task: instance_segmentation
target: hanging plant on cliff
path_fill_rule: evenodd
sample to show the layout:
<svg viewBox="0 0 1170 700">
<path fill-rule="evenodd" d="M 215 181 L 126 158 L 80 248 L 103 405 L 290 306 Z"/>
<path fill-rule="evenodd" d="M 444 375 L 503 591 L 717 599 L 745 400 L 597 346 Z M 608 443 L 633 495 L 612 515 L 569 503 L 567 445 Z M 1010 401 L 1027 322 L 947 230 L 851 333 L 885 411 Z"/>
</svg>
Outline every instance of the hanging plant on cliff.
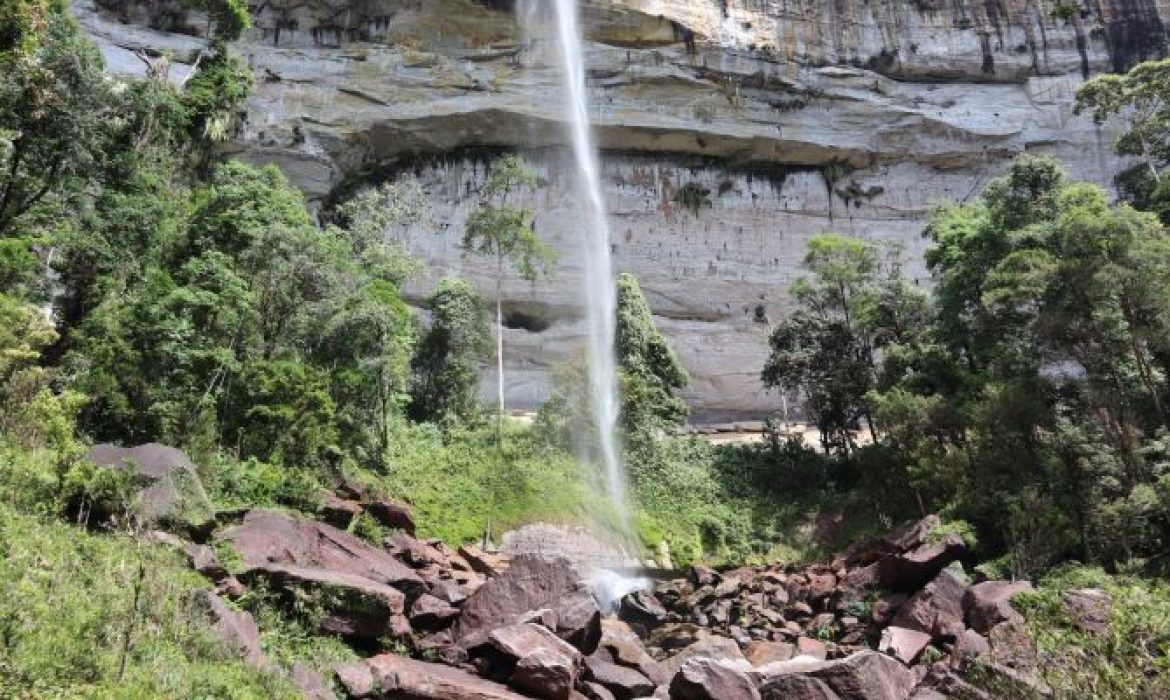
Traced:
<svg viewBox="0 0 1170 700">
<path fill-rule="evenodd" d="M 494 258 L 496 262 L 496 342 L 498 393 L 497 439 L 501 428 L 505 407 L 504 393 L 502 288 L 506 263 L 524 279 L 534 282 L 539 278 L 551 275 L 557 259 L 556 253 L 540 239 L 532 227 L 533 213 L 508 201 L 509 196 L 523 189 L 534 189 L 537 184 L 537 176 L 527 162 L 515 155 L 508 155 L 497 160 L 492 164 L 487 181 L 480 192 L 481 203 L 468 218 L 461 245 L 464 251 Z"/>
</svg>

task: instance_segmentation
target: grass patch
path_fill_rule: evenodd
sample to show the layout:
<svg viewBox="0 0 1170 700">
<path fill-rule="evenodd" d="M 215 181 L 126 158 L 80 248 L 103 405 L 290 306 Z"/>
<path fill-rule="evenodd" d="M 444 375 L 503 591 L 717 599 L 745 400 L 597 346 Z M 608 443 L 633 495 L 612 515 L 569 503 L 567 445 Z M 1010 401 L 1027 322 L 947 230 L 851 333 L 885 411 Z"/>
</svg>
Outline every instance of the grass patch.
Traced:
<svg viewBox="0 0 1170 700">
<path fill-rule="evenodd" d="M 1025 616 L 1040 651 L 1044 676 L 1057 698 L 1078 699 L 1122 700 L 1170 697 L 1170 584 L 1164 581 L 1109 575 L 1098 568 L 1072 567 L 1060 570 L 1044 579 L 1033 593 L 1022 595 L 1015 600 Z M 1073 625 L 1062 603 L 1062 592 L 1075 588 L 1099 588 L 1109 593 L 1113 600 L 1113 618 L 1108 633 L 1101 635 L 1084 632 Z"/>
<path fill-rule="evenodd" d="M 19 512 L 6 504 L 0 506 L 0 625 L 0 696 L 18 698 L 275 698 L 296 697 L 288 683 L 276 676 L 243 666 L 220 645 L 193 594 L 207 584 L 184 566 L 176 553 L 123 535 L 90 533 L 50 517 Z M 137 611 L 134 604 L 136 586 L 139 590 Z"/>
</svg>

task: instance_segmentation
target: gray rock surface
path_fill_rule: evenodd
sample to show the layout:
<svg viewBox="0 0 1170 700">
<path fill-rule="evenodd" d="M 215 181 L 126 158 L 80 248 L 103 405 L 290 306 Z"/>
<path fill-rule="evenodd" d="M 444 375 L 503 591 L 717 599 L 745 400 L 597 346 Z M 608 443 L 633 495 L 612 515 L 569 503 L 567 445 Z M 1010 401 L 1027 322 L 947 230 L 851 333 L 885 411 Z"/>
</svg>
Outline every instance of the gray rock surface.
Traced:
<svg viewBox="0 0 1170 700">
<path fill-rule="evenodd" d="M 1074 176 L 1108 183 L 1120 164 L 1111 151 L 1115 134 L 1071 113 L 1074 92 L 1086 75 L 1163 53 L 1167 0 L 1102 0 L 1063 20 L 1056 0 L 944 3 L 937 0 L 759 2 L 744 0 L 595 0 L 585 3 L 591 104 L 600 144 L 618 268 L 639 275 L 653 310 L 694 378 L 687 395 L 702 419 L 757 417 L 780 404 L 759 385 L 767 325 L 785 311 L 808 237 L 827 231 L 899 241 L 916 261 L 925 246 L 919 235 L 931 202 L 971 197 L 1022 150 L 1059 156 Z M 548 392 L 550 364 L 581 353 L 583 331 L 578 197 L 562 124 L 560 79 L 545 36 L 524 40 L 505 2 L 374 0 L 342 2 L 275 0 L 255 11 L 254 28 L 239 48 L 255 71 L 258 85 L 230 151 L 249 161 L 277 163 L 317 203 L 363 178 L 417 172 L 434 202 L 436 227 L 399 232 L 403 241 L 427 260 L 433 274 L 409 290 L 417 301 L 445 274 L 468 275 L 490 293 L 491 265 L 462 256 L 456 244 L 489 155 L 500 148 L 526 148 L 545 184 L 525 202 L 537 211 L 537 230 L 565 254 L 556 279 L 533 286 L 515 279 L 506 282 L 508 399 L 513 408 L 534 407 Z M 206 22 L 169 0 L 107 3 L 118 11 L 98 10 L 94 0 L 73 0 L 84 30 L 97 40 L 114 73 L 140 73 L 145 67 L 133 52 L 143 47 L 171 53 L 171 79 L 180 80 L 198 55 Z M 919 262 L 908 269 L 921 284 L 929 283 Z"/>
</svg>

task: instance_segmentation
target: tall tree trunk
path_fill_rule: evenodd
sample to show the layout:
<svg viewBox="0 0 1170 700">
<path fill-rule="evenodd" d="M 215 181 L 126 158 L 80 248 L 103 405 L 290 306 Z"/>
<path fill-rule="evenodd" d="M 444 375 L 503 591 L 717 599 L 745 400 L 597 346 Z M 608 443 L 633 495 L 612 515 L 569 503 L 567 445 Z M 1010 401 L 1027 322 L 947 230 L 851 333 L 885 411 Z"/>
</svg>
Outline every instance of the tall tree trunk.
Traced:
<svg viewBox="0 0 1170 700">
<path fill-rule="evenodd" d="M 502 446 L 502 426 L 505 407 L 504 392 L 504 377 L 502 323 L 502 274 L 503 258 L 499 256 L 496 285 L 496 337 L 498 388 L 498 404 L 496 437 L 498 447 Z"/>
</svg>

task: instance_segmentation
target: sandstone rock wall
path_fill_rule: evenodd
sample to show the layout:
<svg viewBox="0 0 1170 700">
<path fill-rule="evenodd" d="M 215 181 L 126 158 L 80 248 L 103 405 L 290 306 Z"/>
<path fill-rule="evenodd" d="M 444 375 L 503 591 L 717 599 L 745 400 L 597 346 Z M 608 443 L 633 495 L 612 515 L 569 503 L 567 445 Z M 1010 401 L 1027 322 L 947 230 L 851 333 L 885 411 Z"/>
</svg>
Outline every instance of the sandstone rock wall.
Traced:
<svg viewBox="0 0 1170 700">
<path fill-rule="evenodd" d="M 1170 3 L 1156 0 L 595 0 L 585 3 L 590 91 L 612 220 L 617 267 L 638 274 L 656 315 L 695 379 L 687 395 L 701 418 L 757 417 L 780 403 L 758 385 L 768 323 L 784 312 L 808 237 L 827 230 L 899 242 L 913 260 L 920 260 L 922 224 L 931 202 L 970 197 L 1022 150 L 1061 157 L 1074 176 L 1109 183 L 1120 164 L 1112 154 L 1114 134 L 1072 114 L 1073 94 L 1086 75 L 1162 54 Z M 560 80 L 547 37 L 522 37 L 506 0 L 274 0 L 252 8 L 256 25 L 240 48 L 257 74 L 257 89 L 229 151 L 247 160 L 277 163 L 320 205 L 365 181 L 413 171 L 425 182 L 434 202 L 438 230 L 403 231 L 403 241 L 426 258 L 433 272 L 409 291 L 417 301 L 445 273 L 469 275 L 490 293 L 491 267 L 460 255 L 456 242 L 490 156 L 501 149 L 522 148 L 537 165 L 546 184 L 531 197 L 539 230 L 563 252 L 562 266 L 552 282 L 507 284 L 509 397 L 513 407 L 533 407 L 547 394 L 549 366 L 582 348 L 581 267 L 573 169 L 564 152 Z M 116 72 L 139 72 L 138 47 L 170 51 L 178 75 L 202 47 L 207 21 L 171 0 L 75 0 L 77 14 Z M 923 284 L 929 283 L 918 261 L 909 270 Z"/>
</svg>

